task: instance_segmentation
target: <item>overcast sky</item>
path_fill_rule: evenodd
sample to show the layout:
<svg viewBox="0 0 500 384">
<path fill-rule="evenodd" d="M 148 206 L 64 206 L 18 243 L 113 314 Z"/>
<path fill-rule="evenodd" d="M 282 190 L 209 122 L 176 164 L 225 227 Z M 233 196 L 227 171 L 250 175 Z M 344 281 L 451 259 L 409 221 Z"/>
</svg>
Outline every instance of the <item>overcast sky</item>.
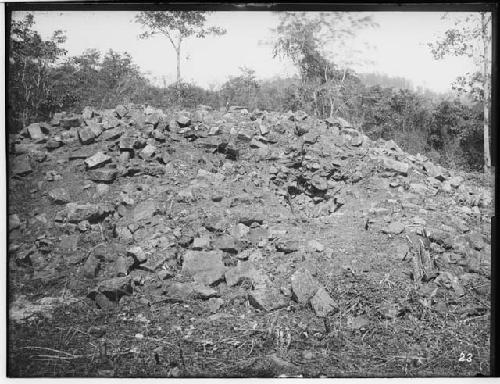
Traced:
<svg viewBox="0 0 500 384">
<path fill-rule="evenodd" d="M 422 12 L 369 12 L 380 27 L 360 32 L 356 44 L 368 43 L 372 48 L 364 51 L 363 60 L 372 62 L 357 65 L 355 69 L 364 72 L 376 72 L 405 77 L 411 80 L 415 86 L 421 85 L 434 91 L 443 92 L 451 90 L 451 83 L 459 76 L 474 69 L 472 59 L 451 57 L 440 61 L 434 60 L 426 44 L 433 41 L 452 25 L 451 21 L 441 20 L 442 13 Z M 271 37 L 270 29 L 278 25 L 279 16 L 270 12 L 216 12 L 208 17 L 210 24 L 226 28 L 227 34 L 223 36 L 187 40 L 183 46 L 181 70 L 184 79 L 206 87 L 223 83 L 229 76 L 239 74 L 239 66 L 245 66 L 254 69 L 259 78 L 293 75 L 296 71 L 292 64 L 272 57 L 272 47 L 266 43 Z M 135 12 L 123 11 L 83 11 L 61 12 L 32 12 L 35 17 L 35 28 L 47 39 L 55 29 L 65 30 L 67 38 L 65 45 L 69 55 L 78 55 L 88 48 L 95 48 L 103 52 L 111 48 L 116 51 L 129 53 L 142 70 L 159 83 L 163 77 L 169 83 L 175 80 L 176 64 L 174 51 L 166 38 L 160 37 L 144 40 L 137 38 L 142 31 L 140 25 L 134 22 Z M 25 12 L 15 12 L 13 18 L 25 17 Z"/>
</svg>

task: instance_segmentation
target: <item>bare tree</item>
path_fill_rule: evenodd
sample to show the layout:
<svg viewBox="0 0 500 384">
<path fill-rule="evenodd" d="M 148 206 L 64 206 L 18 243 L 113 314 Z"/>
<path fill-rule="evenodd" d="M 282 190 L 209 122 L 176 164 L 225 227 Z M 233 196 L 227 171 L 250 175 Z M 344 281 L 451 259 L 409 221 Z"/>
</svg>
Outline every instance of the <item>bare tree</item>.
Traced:
<svg viewBox="0 0 500 384">
<path fill-rule="evenodd" d="M 167 37 L 176 53 L 177 61 L 177 73 L 176 82 L 179 83 L 181 79 L 181 66 L 180 62 L 182 42 L 189 37 L 204 38 L 208 35 L 222 35 L 226 33 L 225 29 L 213 26 L 206 27 L 206 16 L 209 12 L 195 11 L 145 11 L 137 15 L 135 20 L 146 28 L 146 31 L 139 36 L 141 38 L 148 38 L 155 35 L 162 35 Z"/>
</svg>

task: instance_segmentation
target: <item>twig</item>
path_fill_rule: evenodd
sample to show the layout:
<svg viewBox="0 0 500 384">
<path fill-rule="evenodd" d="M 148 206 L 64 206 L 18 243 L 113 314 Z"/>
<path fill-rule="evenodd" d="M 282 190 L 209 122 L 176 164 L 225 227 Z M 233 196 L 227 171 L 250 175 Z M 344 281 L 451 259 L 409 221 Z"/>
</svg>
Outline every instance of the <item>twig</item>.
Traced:
<svg viewBox="0 0 500 384">
<path fill-rule="evenodd" d="M 23 349 L 38 349 L 50 351 L 58 353 L 62 353 L 69 356 L 75 356 L 72 354 L 67 352 L 54 349 L 45 347 L 29 346 L 25 346 L 27 347 L 23 347 Z"/>
<path fill-rule="evenodd" d="M 252 343 L 250 351 L 246 356 L 247 357 L 251 355 L 253 351 L 254 347 L 254 341 L 252 338 Z"/>
</svg>

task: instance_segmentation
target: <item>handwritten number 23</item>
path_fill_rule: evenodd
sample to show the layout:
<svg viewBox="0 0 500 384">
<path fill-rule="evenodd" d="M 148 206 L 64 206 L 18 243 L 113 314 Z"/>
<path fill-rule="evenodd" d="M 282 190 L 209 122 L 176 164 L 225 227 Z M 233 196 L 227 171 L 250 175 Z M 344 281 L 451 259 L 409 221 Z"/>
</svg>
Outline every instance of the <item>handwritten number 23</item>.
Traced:
<svg viewBox="0 0 500 384">
<path fill-rule="evenodd" d="M 472 355 L 473 354 L 469 353 L 467 355 L 463 352 L 461 352 L 460 355 L 459 362 L 472 362 Z"/>
</svg>

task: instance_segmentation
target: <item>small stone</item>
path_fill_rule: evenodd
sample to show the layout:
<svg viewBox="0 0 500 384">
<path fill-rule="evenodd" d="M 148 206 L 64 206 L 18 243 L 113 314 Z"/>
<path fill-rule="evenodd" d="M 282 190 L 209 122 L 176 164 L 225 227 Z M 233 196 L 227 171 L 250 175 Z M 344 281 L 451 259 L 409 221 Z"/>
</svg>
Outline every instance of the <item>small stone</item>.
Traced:
<svg viewBox="0 0 500 384">
<path fill-rule="evenodd" d="M 194 298 L 194 291 L 192 283 L 187 283 L 171 282 L 166 284 L 165 290 L 165 294 L 169 300 L 176 302 L 183 302 L 188 301 Z"/>
<path fill-rule="evenodd" d="M 197 251 L 188 251 L 184 254 L 183 259 L 182 272 L 190 276 L 194 277 L 195 281 L 210 286 L 222 280 L 226 271 L 226 268 L 222 261 L 222 252 L 220 251 L 201 252 Z"/>
<path fill-rule="evenodd" d="M 27 130 L 31 139 L 37 142 L 42 142 L 46 140 L 46 136 L 43 133 L 40 124 L 36 123 L 31 123 L 27 128 Z"/>
<path fill-rule="evenodd" d="M 261 310 L 268 311 L 286 307 L 287 305 L 287 301 L 280 293 L 278 289 L 272 288 L 259 288 L 261 289 L 256 289 L 250 292 L 248 296 L 249 303 L 256 308 Z"/>
<path fill-rule="evenodd" d="M 99 197 L 100 196 L 104 195 L 108 193 L 110 189 L 109 185 L 105 184 L 97 184 L 96 187 L 96 193 Z"/>
<path fill-rule="evenodd" d="M 46 146 L 49 151 L 55 150 L 63 145 L 63 143 L 61 139 L 58 140 L 54 139 L 49 139 L 47 142 Z"/>
<path fill-rule="evenodd" d="M 83 267 L 83 271 L 84 277 L 89 278 L 95 278 L 97 271 L 99 267 L 99 262 L 93 253 L 91 253 L 87 259 Z"/>
<path fill-rule="evenodd" d="M 308 303 L 311 298 L 315 295 L 319 288 L 319 285 L 308 270 L 299 270 L 294 273 L 291 278 L 291 283 L 293 296 L 296 301 L 302 304 Z"/>
<path fill-rule="evenodd" d="M 107 298 L 104 294 L 99 293 L 95 296 L 94 300 L 97 306 L 101 309 L 106 310 L 110 310 L 115 308 L 116 304 L 112 301 Z"/>
<path fill-rule="evenodd" d="M 80 117 L 74 116 L 69 116 L 71 117 L 59 118 L 59 125 L 64 129 L 68 129 L 72 128 L 79 127 L 81 123 L 81 121 Z M 54 124 L 55 123 L 57 122 L 58 118 L 56 118 L 56 113 L 53 120 Z M 53 124 L 52 121 L 51 124 Z"/>
<path fill-rule="evenodd" d="M 335 309 L 335 303 L 326 290 L 322 287 L 317 290 L 314 296 L 309 300 L 315 312 L 318 317 L 325 317 L 331 312 Z"/>
<path fill-rule="evenodd" d="M 352 331 L 363 330 L 367 328 L 370 323 L 370 321 L 364 316 L 358 316 L 354 317 L 348 317 L 347 321 L 347 325 Z"/>
<path fill-rule="evenodd" d="M 208 135 L 210 135 L 211 136 L 220 134 L 222 131 L 222 129 L 218 126 L 215 126 L 211 127 L 208 133 Z"/>
<path fill-rule="evenodd" d="M 223 251 L 235 254 L 236 253 L 242 248 L 242 245 L 239 240 L 236 239 L 232 236 L 228 235 L 224 235 L 224 236 L 217 238 L 214 242 L 214 248 L 217 248 Z"/>
<path fill-rule="evenodd" d="M 107 141 L 112 141 L 118 139 L 123 134 L 123 130 L 119 127 L 115 127 L 117 128 L 113 128 L 106 131 L 101 135 L 101 139 Z"/>
<path fill-rule="evenodd" d="M 312 240 L 308 242 L 308 245 L 311 249 L 312 250 L 316 252 L 323 252 L 325 248 L 324 245 L 319 242 L 315 240 Z"/>
<path fill-rule="evenodd" d="M 141 247 L 137 246 L 130 248 L 127 251 L 127 255 L 132 257 L 139 263 L 143 263 L 147 261 L 147 256 Z"/>
<path fill-rule="evenodd" d="M 139 154 L 139 156 L 143 159 L 149 159 L 153 157 L 156 151 L 156 147 L 154 145 L 150 144 L 148 144 Z"/>
<path fill-rule="evenodd" d="M 241 283 L 244 280 L 249 280 L 253 282 L 258 282 L 264 280 L 260 272 L 258 272 L 252 262 L 239 262 L 237 266 L 230 268 L 225 274 L 225 278 L 228 286 L 231 287 Z"/>
<path fill-rule="evenodd" d="M 240 215 L 238 222 L 241 223 L 245 224 L 247 227 L 251 227 L 253 223 L 257 224 L 262 225 L 264 221 L 264 215 L 258 212 L 244 212 L 246 213 Z"/>
<path fill-rule="evenodd" d="M 21 226 L 21 222 L 17 214 L 11 214 L 10 216 L 9 214 L 8 224 L 9 232 L 18 228 Z"/>
<path fill-rule="evenodd" d="M 94 112 L 90 106 L 85 106 L 82 112 L 82 118 L 85 120 L 90 120 L 94 116 Z"/>
<path fill-rule="evenodd" d="M 109 279 L 101 281 L 98 285 L 98 291 L 104 294 L 109 299 L 116 302 L 119 301 L 122 296 L 132 294 L 133 290 L 130 277 L 127 276 L 123 277 L 116 277 Z"/>
<path fill-rule="evenodd" d="M 388 171 L 393 171 L 400 174 L 406 177 L 410 169 L 410 165 L 405 163 L 390 159 L 391 158 L 384 158 L 384 161 L 383 159 L 385 169 L 390 170 Z"/>
<path fill-rule="evenodd" d="M 115 113 L 119 116 L 117 117 L 122 118 L 126 116 L 128 112 L 128 109 L 122 105 L 119 105 L 115 107 Z"/>
<path fill-rule="evenodd" d="M 445 231 L 444 231 L 437 229 L 429 229 L 428 234 L 429 239 L 433 242 L 436 243 L 446 249 L 450 249 L 452 248 L 454 243 L 451 234 Z"/>
<path fill-rule="evenodd" d="M 119 158 L 120 163 L 126 163 L 130 160 L 132 152 L 126 151 L 120 153 Z"/>
<path fill-rule="evenodd" d="M 90 223 L 86 220 L 84 220 L 78 223 L 78 228 L 81 232 L 85 232 L 89 230 L 91 227 Z"/>
<path fill-rule="evenodd" d="M 77 249 L 78 243 L 80 236 L 81 235 L 75 234 L 71 235 L 68 235 L 62 236 L 59 244 L 59 248 L 62 250 L 67 251 L 76 251 Z"/>
<path fill-rule="evenodd" d="M 97 169 L 90 171 L 89 171 L 88 175 L 89 179 L 95 182 L 103 182 L 108 183 L 114 181 L 118 173 L 117 169 L 111 168 L 100 168 L 102 169 Z"/>
<path fill-rule="evenodd" d="M 299 247 L 299 242 L 295 240 L 287 239 L 281 239 L 275 243 L 275 247 L 277 251 L 286 253 L 290 253 L 298 251 Z"/>
<path fill-rule="evenodd" d="M 181 116 L 177 118 L 176 122 L 181 128 L 190 126 L 191 124 L 191 120 L 187 117 L 185 116 Z"/>
<path fill-rule="evenodd" d="M 412 193 L 413 192 L 423 195 L 424 195 L 429 192 L 429 190 L 425 184 L 419 183 L 412 183 L 409 185 L 409 189 Z"/>
<path fill-rule="evenodd" d="M 135 144 L 135 138 L 131 137 L 123 137 L 123 135 L 120 139 L 119 146 L 120 151 L 131 151 L 133 152 Z"/>
<path fill-rule="evenodd" d="M 386 319 L 394 319 L 398 316 L 399 312 L 397 305 L 394 303 L 383 303 L 379 308 L 379 312 L 382 317 Z"/>
<path fill-rule="evenodd" d="M 205 285 L 196 283 L 192 285 L 194 296 L 196 298 L 205 299 L 209 299 L 214 298 L 219 296 L 218 292 L 214 289 Z"/>
<path fill-rule="evenodd" d="M 133 213 L 133 218 L 135 222 L 141 221 L 146 219 L 150 219 L 155 215 L 156 215 L 158 211 L 158 207 L 156 202 L 152 200 L 148 200 L 141 203 L 134 208 Z"/>
<path fill-rule="evenodd" d="M 92 130 L 88 127 L 81 127 L 78 131 L 78 135 L 81 143 L 85 145 L 93 143 L 95 140 L 95 135 Z"/>
<path fill-rule="evenodd" d="M 405 225 L 399 222 L 392 222 L 391 224 L 382 230 L 383 233 L 388 234 L 394 234 L 396 235 L 402 233 L 405 229 Z"/>
<path fill-rule="evenodd" d="M 459 176 L 457 176 L 450 178 L 448 181 L 451 187 L 456 188 L 460 187 L 461 186 L 463 182 L 463 178 Z"/>
<path fill-rule="evenodd" d="M 453 191 L 453 187 L 451 185 L 449 181 L 446 181 L 442 183 L 441 186 L 442 191 L 449 193 L 451 193 Z"/>
<path fill-rule="evenodd" d="M 101 135 L 103 130 L 102 125 L 94 121 L 86 121 L 86 123 L 90 130 L 91 130 L 95 137 L 97 137 Z"/>
<path fill-rule="evenodd" d="M 102 152 L 97 152 L 97 153 L 90 157 L 85 160 L 84 163 L 86 165 L 87 169 L 93 169 L 104 166 L 107 163 L 111 162 L 111 157 L 107 155 Z"/>
<path fill-rule="evenodd" d="M 116 260 L 114 264 L 114 269 L 116 277 L 117 276 L 127 276 L 134 262 L 133 258 L 129 257 L 119 256 Z"/>
<path fill-rule="evenodd" d="M 207 234 L 206 236 L 198 237 L 193 240 L 192 249 L 197 250 L 201 250 L 210 248 L 210 238 Z"/>
<path fill-rule="evenodd" d="M 224 303 L 223 299 L 219 298 L 210 298 L 208 301 L 208 307 L 210 312 L 212 313 L 216 313 Z"/>
<path fill-rule="evenodd" d="M 12 173 L 19 176 L 23 176 L 28 174 L 32 172 L 33 171 L 30 164 L 29 158 L 26 156 L 18 156 L 13 160 L 13 165 L 11 169 Z"/>
<path fill-rule="evenodd" d="M 314 188 L 321 192 L 325 192 L 328 188 L 327 179 L 318 175 L 316 175 L 311 179 L 310 183 Z"/>
</svg>

